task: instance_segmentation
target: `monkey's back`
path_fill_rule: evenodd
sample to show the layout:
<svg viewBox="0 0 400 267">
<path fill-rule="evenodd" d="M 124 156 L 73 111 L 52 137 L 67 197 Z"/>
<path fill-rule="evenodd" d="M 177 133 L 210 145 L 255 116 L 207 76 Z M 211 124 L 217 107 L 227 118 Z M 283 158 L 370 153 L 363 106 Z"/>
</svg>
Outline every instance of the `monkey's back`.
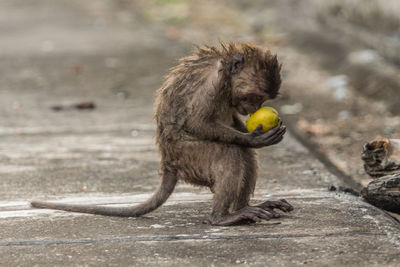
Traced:
<svg viewBox="0 0 400 267">
<path fill-rule="evenodd" d="M 169 74 L 165 76 L 165 80 L 162 86 L 157 90 L 154 105 L 154 118 L 156 122 L 156 141 L 159 147 L 164 145 L 172 143 L 183 138 L 187 135 L 184 130 L 185 123 L 194 113 L 201 112 L 196 106 L 195 102 L 200 100 L 198 95 L 202 95 L 204 90 L 207 90 L 203 86 L 207 78 L 208 72 L 210 68 L 211 62 L 209 57 L 199 55 L 198 53 L 181 59 L 179 64 L 170 70 Z M 215 56 L 212 61 L 215 62 L 216 58 Z"/>
</svg>

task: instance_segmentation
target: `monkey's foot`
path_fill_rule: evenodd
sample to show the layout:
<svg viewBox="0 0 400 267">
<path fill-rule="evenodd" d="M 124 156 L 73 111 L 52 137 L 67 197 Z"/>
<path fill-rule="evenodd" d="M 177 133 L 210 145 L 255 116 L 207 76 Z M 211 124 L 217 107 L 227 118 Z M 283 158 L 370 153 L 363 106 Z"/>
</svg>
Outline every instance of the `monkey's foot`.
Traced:
<svg viewBox="0 0 400 267">
<path fill-rule="evenodd" d="M 247 206 L 243 208 L 228 215 L 222 216 L 211 215 L 210 221 L 212 225 L 225 226 L 236 225 L 240 224 L 249 223 L 259 222 L 263 220 L 269 220 L 274 217 L 271 212 L 263 208 L 256 206 Z"/>
<path fill-rule="evenodd" d="M 262 208 L 264 210 L 270 213 L 273 218 L 277 218 L 281 216 L 280 215 L 278 212 L 274 211 L 274 209 L 279 209 L 285 212 L 288 212 L 293 210 L 293 206 L 288 203 L 285 199 L 280 199 L 282 200 L 274 201 L 265 201 L 265 202 L 258 205 L 256 207 Z"/>
</svg>

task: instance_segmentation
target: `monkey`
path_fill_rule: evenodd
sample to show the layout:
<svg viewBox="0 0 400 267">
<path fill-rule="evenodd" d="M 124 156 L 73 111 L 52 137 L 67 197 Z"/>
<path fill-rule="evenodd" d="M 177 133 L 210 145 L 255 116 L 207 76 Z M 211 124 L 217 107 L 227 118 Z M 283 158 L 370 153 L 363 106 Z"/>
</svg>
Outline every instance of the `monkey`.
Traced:
<svg viewBox="0 0 400 267">
<path fill-rule="evenodd" d="M 160 181 L 156 190 L 148 200 L 138 205 L 130 207 L 111 207 L 95 205 L 64 204 L 38 201 L 31 201 L 32 207 L 53 209 L 110 216 L 137 217 L 155 210 L 165 202 L 173 191 L 178 180 L 209 188 L 213 194 L 211 215 L 209 221 L 212 225 L 225 226 L 247 223 L 253 223 L 280 217 L 274 209 L 279 209 L 287 213 L 294 208 L 286 200 L 268 201 L 252 207 L 249 202 L 255 188 L 257 175 L 257 161 L 255 149 L 278 144 L 283 138 L 286 128 L 282 123 L 266 133 L 262 131 L 262 125 L 252 132 L 248 132 L 239 115 L 247 115 L 259 109 L 265 101 L 276 98 L 281 84 L 281 65 L 271 52 L 249 43 L 220 43 L 220 46 L 197 46 L 193 54 L 179 60 L 179 64 L 171 69 L 164 79 L 163 85 L 156 91 L 154 105 L 154 119 L 156 123 L 155 138 L 161 157 L 159 168 Z"/>
</svg>

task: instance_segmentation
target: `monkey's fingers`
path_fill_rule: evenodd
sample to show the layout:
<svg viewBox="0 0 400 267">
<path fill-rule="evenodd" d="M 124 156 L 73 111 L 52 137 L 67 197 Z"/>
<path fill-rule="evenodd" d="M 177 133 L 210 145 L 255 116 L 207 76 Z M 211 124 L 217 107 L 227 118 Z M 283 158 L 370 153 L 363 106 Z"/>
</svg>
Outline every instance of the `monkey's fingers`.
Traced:
<svg viewBox="0 0 400 267">
<path fill-rule="evenodd" d="M 256 137 L 259 136 L 271 136 L 278 132 L 280 129 L 281 128 L 280 125 L 276 126 L 270 130 L 266 132 L 264 132 L 262 128 L 263 128 L 262 124 L 259 124 L 256 129 L 252 132 L 251 131 L 251 135 Z"/>
<path fill-rule="evenodd" d="M 281 127 L 276 127 L 269 131 L 265 133 L 265 137 L 271 137 L 283 135 L 286 131 L 286 126 L 279 126 Z"/>
<path fill-rule="evenodd" d="M 272 145 L 277 143 L 281 141 L 286 131 L 286 127 L 285 126 L 281 126 L 283 127 L 277 128 L 274 132 L 267 135 L 263 135 L 263 140 L 265 145 Z"/>
<path fill-rule="evenodd" d="M 277 136 L 272 139 L 271 138 L 271 142 L 270 145 L 274 145 L 277 144 L 283 140 L 283 137 L 286 131 L 287 130 L 285 130 L 281 132 L 280 135 Z"/>
<path fill-rule="evenodd" d="M 263 125 L 261 124 L 259 124 L 255 130 L 251 132 L 251 135 L 254 136 L 262 135 L 264 133 L 263 129 L 262 131 Z"/>
<path fill-rule="evenodd" d="M 273 136 L 278 137 L 283 137 L 283 136 L 286 132 L 286 126 L 281 126 L 277 133 Z"/>
<path fill-rule="evenodd" d="M 256 136 L 251 133 L 252 137 L 249 142 L 251 147 L 258 148 L 264 147 L 265 146 L 269 146 L 280 142 L 282 139 L 286 131 L 286 126 L 279 126 L 281 127 L 276 127 L 271 130 L 260 135 Z"/>
<path fill-rule="evenodd" d="M 283 123 L 280 119 L 278 125 L 272 128 L 272 129 L 277 128 L 279 128 L 283 126 Z"/>
</svg>

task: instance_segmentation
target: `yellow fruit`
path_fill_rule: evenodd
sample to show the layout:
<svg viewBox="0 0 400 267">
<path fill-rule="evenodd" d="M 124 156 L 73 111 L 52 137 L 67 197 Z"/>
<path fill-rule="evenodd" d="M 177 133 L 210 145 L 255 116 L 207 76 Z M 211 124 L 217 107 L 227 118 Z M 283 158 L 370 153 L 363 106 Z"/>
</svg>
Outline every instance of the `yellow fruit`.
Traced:
<svg viewBox="0 0 400 267">
<path fill-rule="evenodd" d="M 249 119 L 246 122 L 246 126 L 249 132 L 253 132 L 261 123 L 263 126 L 263 131 L 266 132 L 275 127 L 279 124 L 280 120 L 278 112 L 273 108 L 271 107 L 263 107 L 259 109 L 255 112 L 256 113 L 251 114 Z"/>
</svg>

